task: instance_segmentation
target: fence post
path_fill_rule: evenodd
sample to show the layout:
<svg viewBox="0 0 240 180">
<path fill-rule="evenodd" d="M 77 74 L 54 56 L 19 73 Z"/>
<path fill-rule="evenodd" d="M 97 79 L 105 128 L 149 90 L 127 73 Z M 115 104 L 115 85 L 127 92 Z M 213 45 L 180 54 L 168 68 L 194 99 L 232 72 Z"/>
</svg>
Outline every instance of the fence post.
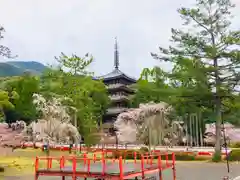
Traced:
<svg viewBox="0 0 240 180">
<path fill-rule="evenodd" d="M 102 152 L 102 175 L 105 175 L 106 165 L 105 160 L 105 156 L 103 155 L 105 155 L 103 150 Z"/>
<path fill-rule="evenodd" d="M 162 173 L 162 164 L 161 160 L 161 156 L 160 152 L 158 158 L 158 162 L 159 176 L 159 180 L 163 180 Z"/>
<path fill-rule="evenodd" d="M 175 155 L 176 154 L 172 153 L 172 166 L 173 176 L 173 180 L 176 180 L 176 174 L 175 161 Z"/>
<path fill-rule="evenodd" d="M 60 169 L 61 171 L 64 167 L 65 161 L 64 163 L 65 160 L 63 155 L 60 160 Z M 62 180 L 65 180 L 65 176 L 62 176 Z"/>
<path fill-rule="evenodd" d="M 49 169 L 53 168 L 52 167 L 52 163 L 53 159 L 51 156 L 49 159 Z"/>
<path fill-rule="evenodd" d="M 51 157 L 47 157 L 47 169 L 50 169 L 51 167 L 51 163 L 50 160 L 51 162 Z"/>
<path fill-rule="evenodd" d="M 76 180 L 76 170 L 77 164 L 75 155 L 72 160 L 72 169 L 73 167 L 72 171 L 73 169 L 72 180 Z"/>
<path fill-rule="evenodd" d="M 169 156 L 168 152 L 165 153 L 166 159 L 166 166 L 167 168 L 169 164 L 168 163 L 168 156 Z"/>
<path fill-rule="evenodd" d="M 152 154 L 150 157 L 150 165 L 154 164 L 153 163 L 153 158 L 156 156 Z"/>
<path fill-rule="evenodd" d="M 137 156 L 137 152 L 135 150 L 134 152 L 134 162 L 136 165 Z"/>
<path fill-rule="evenodd" d="M 120 177 L 120 180 L 123 180 L 123 169 L 122 156 L 120 156 L 119 159 L 119 165 L 120 175 L 119 173 Z"/>
<path fill-rule="evenodd" d="M 149 164 L 149 154 L 150 153 L 146 152 L 146 164 Z"/>
<path fill-rule="evenodd" d="M 87 164 L 87 172 L 90 173 L 90 162 L 91 164 L 90 159 L 88 159 Z"/>
<path fill-rule="evenodd" d="M 38 180 L 38 169 L 39 163 L 39 159 L 40 158 L 36 157 L 35 162 L 35 180 Z"/>
<path fill-rule="evenodd" d="M 60 160 L 60 169 L 63 169 L 65 165 L 65 160 L 63 155 Z"/>
<path fill-rule="evenodd" d="M 84 158 L 84 167 L 86 164 L 87 158 L 87 154 L 85 152 L 83 156 Z"/>
<path fill-rule="evenodd" d="M 94 153 L 93 156 L 93 161 L 95 164 L 96 160 L 96 153 Z"/>
<path fill-rule="evenodd" d="M 141 155 L 141 167 L 142 179 L 145 179 L 144 170 L 144 157 L 145 156 Z"/>
</svg>

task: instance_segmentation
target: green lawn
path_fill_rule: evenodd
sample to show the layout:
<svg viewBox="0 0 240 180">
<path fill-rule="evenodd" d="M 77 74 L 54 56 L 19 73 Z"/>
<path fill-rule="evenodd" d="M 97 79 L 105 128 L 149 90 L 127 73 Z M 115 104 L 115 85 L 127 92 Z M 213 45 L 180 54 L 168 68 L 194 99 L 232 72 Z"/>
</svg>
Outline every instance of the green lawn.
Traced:
<svg viewBox="0 0 240 180">
<path fill-rule="evenodd" d="M 0 174 L 0 178 L 2 174 L 2 176 L 17 175 L 33 174 L 34 172 L 35 157 L 38 156 L 46 156 L 46 153 L 43 152 L 39 149 L 32 149 L 28 148 L 30 149 L 17 149 L 13 152 L 11 154 L 5 155 L 0 155 L 0 165 L 4 167 L 5 167 L 5 172 L 1 173 Z M 50 156 L 61 156 L 65 155 L 66 156 L 70 154 L 68 152 L 52 151 L 50 152 Z M 46 161 L 40 161 L 40 167 L 42 167 L 46 166 Z M 59 166 L 59 163 L 55 161 L 53 161 L 53 166 Z"/>
</svg>

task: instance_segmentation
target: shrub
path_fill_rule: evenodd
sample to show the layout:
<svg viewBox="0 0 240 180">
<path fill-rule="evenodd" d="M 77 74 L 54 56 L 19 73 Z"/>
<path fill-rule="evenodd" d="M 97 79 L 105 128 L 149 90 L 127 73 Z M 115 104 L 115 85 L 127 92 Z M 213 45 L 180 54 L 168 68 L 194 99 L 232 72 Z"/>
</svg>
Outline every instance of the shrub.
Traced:
<svg viewBox="0 0 240 180">
<path fill-rule="evenodd" d="M 124 151 L 122 150 L 113 150 L 110 156 L 109 154 L 108 157 L 111 156 L 111 157 L 116 159 L 119 158 L 119 157 L 124 155 Z"/>
<path fill-rule="evenodd" d="M 133 150 L 114 150 L 116 151 L 112 151 L 112 155 L 109 156 L 108 154 L 108 157 L 112 156 L 110 157 L 115 158 L 119 158 L 121 155 L 123 159 L 134 159 L 134 152 L 136 152 L 136 157 L 137 159 L 141 159 L 141 155 L 146 153 L 140 151 L 140 150 L 135 151 Z"/>
<path fill-rule="evenodd" d="M 228 160 L 231 161 L 240 161 L 240 150 L 232 150 L 228 156 Z"/>
<path fill-rule="evenodd" d="M 240 142 L 234 142 L 236 143 L 231 143 L 230 146 L 230 148 L 240 148 Z"/>
<path fill-rule="evenodd" d="M 149 152 L 149 151 L 148 147 L 141 147 L 139 151 L 143 153 L 145 153 Z"/>
<path fill-rule="evenodd" d="M 117 158 L 119 158 L 121 155 L 123 159 L 134 159 L 134 153 L 135 151 L 137 155 L 137 159 L 141 159 L 141 155 L 146 155 L 147 152 L 148 154 L 147 148 L 144 147 L 144 149 L 136 150 L 138 151 L 130 150 L 113 150 L 110 156 L 110 154 L 109 153 L 108 157 Z M 175 155 L 175 160 L 180 161 L 192 161 L 194 160 L 203 161 L 211 159 L 211 156 L 197 156 L 197 153 L 191 152 L 176 152 Z M 166 160 L 166 155 L 162 152 L 161 158 L 162 160 Z M 168 160 L 172 160 L 172 154 L 170 151 L 168 155 Z M 158 153 L 157 152 L 153 159 L 157 159 L 158 157 Z"/>
<path fill-rule="evenodd" d="M 195 160 L 196 155 L 192 153 L 191 154 L 187 153 L 175 153 L 175 160 L 180 161 L 190 161 Z M 168 160 L 172 160 L 172 154 L 168 154 Z M 166 157 L 166 155 L 162 155 L 161 158 L 162 160 L 166 160 L 167 155 Z"/>
<path fill-rule="evenodd" d="M 135 151 L 127 150 L 129 151 L 125 151 L 123 157 L 123 158 L 128 159 L 134 159 L 134 152 L 136 152 L 136 158 L 139 159 L 141 158 L 141 154 L 140 151 Z"/>
<path fill-rule="evenodd" d="M 195 160 L 196 155 L 192 154 L 182 153 L 178 153 L 180 154 L 175 154 L 175 159 L 181 161 L 181 160 L 184 161 L 191 161 Z"/>
<path fill-rule="evenodd" d="M 136 157 L 137 159 L 141 159 L 141 155 L 146 155 L 146 152 L 139 151 L 129 150 L 123 151 L 125 150 L 119 150 L 117 151 L 113 151 L 111 157 L 118 158 L 121 156 L 125 159 L 134 159 L 134 152 L 136 152 Z M 192 153 L 175 153 L 175 160 L 184 161 L 201 160 L 206 160 L 206 158 L 196 157 L 196 154 Z M 168 156 L 168 160 L 172 160 L 172 153 L 169 153 L 167 156 Z M 164 154 L 160 156 L 162 160 L 166 160 L 166 154 L 165 156 Z M 154 157 L 154 159 L 156 159 L 158 158 L 158 154 L 157 153 Z"/>
<path fill-rule="evenodd" d="M 212 156 L 206 156 L 203 155 L 199 156 L 195 156 L 195 160 L 198 161 L 204 161 L 211 160 Z"/>
</svg>

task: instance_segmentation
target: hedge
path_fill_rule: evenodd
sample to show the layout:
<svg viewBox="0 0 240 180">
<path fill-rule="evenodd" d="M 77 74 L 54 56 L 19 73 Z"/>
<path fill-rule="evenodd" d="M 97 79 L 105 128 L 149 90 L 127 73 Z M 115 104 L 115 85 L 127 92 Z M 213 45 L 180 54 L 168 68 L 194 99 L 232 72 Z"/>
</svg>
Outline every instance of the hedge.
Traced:
<svg viewBox="0 0 240 180">
<path fill-rule="evenodd" d="M 237 150 L 232 150 L 228 156 L 228 160 L 231 161 L 240 161 L 240 150 L 239 149 Z"/>
<path fill-rule="evenodd" d="M 124 159 L 134 159 L 134 152 L 136 152 L 136 159 L 141 159 L 141 155 L 146 155 L 146 152 L 142 150 L 135 151 L 131 150 L 120 150 L 116 151 L 116 150 L 109 154 L 108 153 L 108 157 L 117 158 L 119 158 L 121 155 L 123 158 Z M 179 153 L 175 153 L 175 160 L 182 161 L 189 161 L 198 160 L 198 161 L 202 160 L 202 161 L 211 159 L 211 157 L 207 156 L 197 156 L 197 154 L 196 153 L 192 153 L 178 152 Z M 172 160 L 172 155 L 170 152 L 168 155 L 168 160 Z M 163 154 L 161 157 L 162 160 L 166 160 L 166 155 Z M 159 158 L 158 157 L 158 155 L 156 152 L 156 156 L 152 157 L 155 159 Z"/>
<path fill-rule="evenodd" d="M 240 142 L 234 142 L 236 143 L 231 143 L 230 146 L 230 148 L 240 148 Z"/>
</svg>

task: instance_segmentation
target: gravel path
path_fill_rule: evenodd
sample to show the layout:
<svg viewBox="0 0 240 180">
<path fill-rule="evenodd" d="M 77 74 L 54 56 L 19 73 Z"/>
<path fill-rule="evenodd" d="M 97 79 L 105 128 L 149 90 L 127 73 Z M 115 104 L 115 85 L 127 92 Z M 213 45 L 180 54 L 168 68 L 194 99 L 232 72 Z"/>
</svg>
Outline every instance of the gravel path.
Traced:
<svg viewBox="0 0 240 180">
<path fill-rule="evenodd" d="M 177 162 L 176 169 L 177 167 L 177 180 L 222 180 L 223 177 L 227 175 L 227 171 L 226 164 L 222 163 L 218 163 L 218 164 L 214 163 L 200 162 Z M 231 178 L 236 177 L 240 175 L 240 164 L 236 163 L 232 163 L 231 165 L 230 163 L 230 173 L 229 175 Z M 27 177 L 21 177 L 23 178 L 17 177 L 18 178 L 10 177 L 4 177 L 4 180 L 29 180 L 33 179 L 33 176 L 29 176 Z M 170 170 L 166 170 L 163 174 L 163 179 L 166 180 L 172 180 L 172 171 Z M 40 177 L 39 180 L 60 180 L 60 178 L 52 177 L 47 178 L 45 177 Z M 66 180 L 71 180 L 70 176 L 69 178 L 66 178 Z"/>
</svg>

